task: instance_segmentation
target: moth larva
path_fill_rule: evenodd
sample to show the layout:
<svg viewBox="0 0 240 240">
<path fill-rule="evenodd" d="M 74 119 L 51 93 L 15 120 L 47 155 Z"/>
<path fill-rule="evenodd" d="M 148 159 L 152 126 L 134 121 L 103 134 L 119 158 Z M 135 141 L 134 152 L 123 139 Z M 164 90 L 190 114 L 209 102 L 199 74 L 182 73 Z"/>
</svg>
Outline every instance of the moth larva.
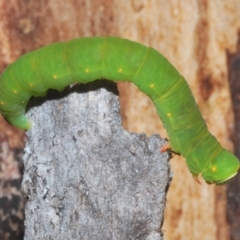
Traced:
<svg viewBox="0 0 240 240">
<path fill-rule="evenodd" d="M 27 118 L 24 116 L 25 108 L 31 96 L 44 96 L 49 88 L 61 90 L 68 85 L 76 82 L 81 83 L 85 83 L 93 81 L 100 78 L 110 79 L 114 81 L 129 81 L 134 83 L 140 90 L 148 95 L 153 102 L 170 138 L 170 146 L 173 151 L 179 153 L 185 157 L 190 171 L 196 178 L 200 173 L 208 183 L 213 183 L 220 184 L 236 175 L 239 169 L 239 160 L 232 154 L 223 148 L 221 146 L 214 136 L 210 134 L 200 112 L 188 85 L 184 78 L 178 72 L 168 61 L 167 59 L 154 49 L 135 42 L 124 39 L 112 37 L 94 37 L 92 38 L 85 38 L 75 39 L 68 42 L 52 44 L 26 54 L 7 67 L 0 77 L 0 112 L 7 121 L 19 128 L 26 129 L 30 129 L 30 124 Z"/>
</svg>

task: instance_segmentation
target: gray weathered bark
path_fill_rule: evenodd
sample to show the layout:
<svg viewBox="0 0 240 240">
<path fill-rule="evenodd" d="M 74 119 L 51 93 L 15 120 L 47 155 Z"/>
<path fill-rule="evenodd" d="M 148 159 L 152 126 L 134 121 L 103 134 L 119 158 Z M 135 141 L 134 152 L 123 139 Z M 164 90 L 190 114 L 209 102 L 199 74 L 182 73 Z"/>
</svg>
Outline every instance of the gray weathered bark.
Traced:
<svg viewBox="0 0 240 240">
<path fill-rule="evenodd" d="M 166 194 L 170 179 L 170 175 L 167 154 L 160 155 L 159 148 L 164 144 L 164 140 L 155 135 L 147 138 L 145 134 L 131 134 L 122 129 L 116 86 L 110 82 L 100 81 L 81 86 L 77 91 L 70 94 L 60 94 L 61 98 L 51 100 L 30 108 L 28 115 L 33 123 L 33 127 L 28 133 L 28 142 L 26 146 L 24 158 L 25 170 L 22 186 L 24 192 L 28 199 L 26 207 L 26 226 L 25 239 L 29 240 L 46 239 L 105 239 L 145 239 L 152 240 L 163 239 L 161 231 Z"/>
</svg>

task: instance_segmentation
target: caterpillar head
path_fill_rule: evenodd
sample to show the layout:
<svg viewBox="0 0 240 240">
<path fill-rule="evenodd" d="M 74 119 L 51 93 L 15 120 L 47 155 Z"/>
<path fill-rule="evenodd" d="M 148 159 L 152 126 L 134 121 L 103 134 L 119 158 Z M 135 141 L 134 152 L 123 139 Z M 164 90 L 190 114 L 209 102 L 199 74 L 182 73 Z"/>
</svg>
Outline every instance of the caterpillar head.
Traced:
<svg viewBox="0 0 240 240">
<path fill-rule="evenodd" d="M 240 164 L 239 160 L 231 153 L 224 149 L 222 149 L 219 153 L 212 161 L 210 166 L 205 170 L 202 173 L 203 178 L 209 183 L 222 184 L 232 178 L 237 174 L 239 170 Z"/>
</svg>

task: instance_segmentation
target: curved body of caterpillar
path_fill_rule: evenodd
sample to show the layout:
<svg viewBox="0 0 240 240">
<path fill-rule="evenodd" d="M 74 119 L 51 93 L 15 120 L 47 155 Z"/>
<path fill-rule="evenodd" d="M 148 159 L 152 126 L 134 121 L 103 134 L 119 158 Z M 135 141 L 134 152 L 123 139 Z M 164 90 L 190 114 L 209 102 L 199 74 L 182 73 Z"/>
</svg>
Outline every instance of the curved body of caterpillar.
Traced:
<svg viewBox="0 0 240 240">
<path fill-rule="evenodd" d="M 114 81 L 129 81 L 134 83 L 141 91 L 145 93 L 151 98 L 164 125 L 167 130 L 170 140 L 170 146 L 173 151 L 181 153 L 186 159 L 190 171 L 196 178 L 200 173 L 208 183 L 213 183 L 220 184 L 236 175 L 239 169 L 239 161 L 233 154 L 222 148 L 217 140 L 210 134 L 193 97 L 189 87 L 185 80 L 169 62 L 162 55 L 152 48 L 124 39 L 112 37 L 96 37 L 92 38 L 83 38 L 77 39 L 64 43 L 56 43 L 28 53 L 21 57 L 15 62 L 8 66 L 2 74 L 0 78 L 0 112 L 7 121 L 19 128 L 26 129 L 30 129 L 30 124 L 28 120 L 24 115 L 26 105 L 31 96 L 44 96 L 49 88 L 61 90 L 68 85 L 76 82 L 81 83 L 85 83 L 93 81 L 100 78 L 110 79 Z"/>
</svg>

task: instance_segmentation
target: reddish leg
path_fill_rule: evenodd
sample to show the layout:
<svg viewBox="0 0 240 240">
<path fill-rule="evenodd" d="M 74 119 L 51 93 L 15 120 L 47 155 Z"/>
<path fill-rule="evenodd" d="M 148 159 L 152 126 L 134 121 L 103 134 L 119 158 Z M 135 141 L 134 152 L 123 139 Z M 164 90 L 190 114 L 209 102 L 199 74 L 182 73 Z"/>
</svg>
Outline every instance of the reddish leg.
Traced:
<svg viewBox="0 0 240 240">
<path fill-rule="evenodd" d="M 172 150 L 169 143 L 167 143 L 162 147 L 160 149 L 161 154 L 162 152 L 166 152 L 166 151 L 170 153 L 173 153 L 177 155 L 181 155 L 181 154 Z"/>
<path fill-rule="evenodd" d="M 201 181 L 197 178 L 199 177 L 197 176 L 192 175 L 194 180 L 199 184 L 201 185 Z"/>
<path fill-rule="evenodd" d="M 161 152 L 171 151 L 169 143 L 166 143 L 165 145 L 160 148 L 160 152 L 163 153 Z"/>
</svg>

